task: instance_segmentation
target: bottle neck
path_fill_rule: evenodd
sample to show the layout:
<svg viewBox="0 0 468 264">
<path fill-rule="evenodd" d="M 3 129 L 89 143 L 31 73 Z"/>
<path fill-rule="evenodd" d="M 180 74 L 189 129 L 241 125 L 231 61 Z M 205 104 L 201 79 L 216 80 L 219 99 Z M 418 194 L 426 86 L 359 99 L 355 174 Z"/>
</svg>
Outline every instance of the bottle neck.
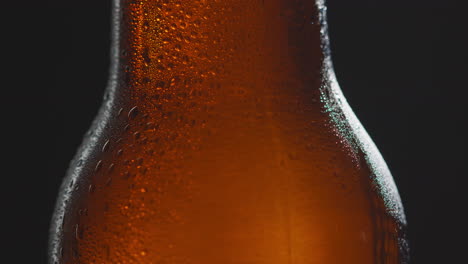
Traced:
<svg viewBox="0 0 468 264">
<path fill-rule="evenodd" d="M 189 89 L 203 82 L 210 83 L 221 81 L 225 84 L 230 83 L 235 86 L 252 87 L 263 87 L 271 85 L 271 82 L 285 82 L 274 86 L 283 85 L 292 93 L 297 89 L 306 89 L 318 99 L 318 91 L 323 81 L 323 75 L 328 59 L 328 43 L 325 18 L 325 7 L 322 0 L 310 1 L 288 1 L 284 0 L 266 1 L 247 1 L 241 4 L 236 0 L 212 1 L 200 0 L 196 1 L 114 0 L 113 13 L 113 30 L 111 84 L 116 89 L 140 98 L 146 96 L 149 91 L 166 91 L 175 87 L 179 90 Z"/>
</svg>

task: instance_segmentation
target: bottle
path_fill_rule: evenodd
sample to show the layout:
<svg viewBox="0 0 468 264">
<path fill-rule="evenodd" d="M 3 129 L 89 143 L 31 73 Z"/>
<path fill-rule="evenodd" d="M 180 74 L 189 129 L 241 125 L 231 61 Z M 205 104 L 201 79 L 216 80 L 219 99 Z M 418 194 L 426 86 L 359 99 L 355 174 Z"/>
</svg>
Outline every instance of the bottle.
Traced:
<svg viewBox="0 0 468 264">
<path fill-rule="evenodd" d="M 62 185 L 51 227 L 50 263 L 151 263 L 204 264 L 227 263 L 259 263 L 384 264 L 407 263 L 407 245 L 405 237 L 405 219 L 397 189 L 382 157 L 348 105 L 339 88 L 331 65 L 324 1 L 282 0 L 192 0 L 114 0 L 111 74 L 103 105 L 75 158 Z"/>
</svg>

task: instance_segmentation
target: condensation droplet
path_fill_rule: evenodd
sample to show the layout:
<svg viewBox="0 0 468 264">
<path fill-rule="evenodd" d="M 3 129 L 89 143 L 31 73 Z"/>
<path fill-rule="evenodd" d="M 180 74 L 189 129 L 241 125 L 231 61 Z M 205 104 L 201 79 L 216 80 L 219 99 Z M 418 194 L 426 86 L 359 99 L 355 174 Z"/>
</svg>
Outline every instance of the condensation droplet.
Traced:
<svg viewBox="0 0 468 264">
<path fill-rule="evenodd" d="M 137 132 L 134 133 L 134 135 L 135 139 L 139 139 L 141 135 L 141 133 L 137 131 Z"/>
<path fill-rule="evenodd" d="M 139 112 L 137 106 L 136 106 L 132 108 L 131 108 L 129 112 L 128 113 L 128 117 L 132 119 L 136 117 L 137 116 Z"/>
<path fill-rule="evenodd" d="M 95 186 L 92 184 L 90 184 L 88 188 L 89 193 L 94 193 L 95 189 Z"/>
<path fill-rule="evenodd" d="M 120 108 L 117 114 L 118 117 L 122 114 L 123 110 L 123 108 Z"/>
<path fill-rule="evenodd" d="M 102 152 L 106 152 L 109 148 L 110 142 L 108 139 L 104 144 L 102 148 Z"/>
<path fill-rule="evenodd" d="M 108 173 L 111 173 L 113 170 L 115 166 L 113 162 L 112 164 L 109 165 L 108 169 Z"/>
<path fill-rule="evenodd" d="M 153 125 L 153 123 L 151 122 L 149 122 L 145 124 L 145 128 L 147 129 L 151 129 L 151 128 Z"/>
<path fill-rule="evenodd" d="M 165 82 L 163 81 L 158 81 L 156 84 L 156 89 L 159 90 L 165 87 Z"/>
<path fill-rule="evenodd" d="M 79 240 L 83 239 L 83 230 L 81 229 L 80 228 L 78 224 L 76 224 L 75 227 L 75 237 L 78 241 Z"/>
<path fill-rule="evenodd" d="M 102 160 L 99 160 L 96 165 L 95 170 L 95 172 L 97 172 L 101 169 L 103 161 L 102 163 Z"/>
</svg>

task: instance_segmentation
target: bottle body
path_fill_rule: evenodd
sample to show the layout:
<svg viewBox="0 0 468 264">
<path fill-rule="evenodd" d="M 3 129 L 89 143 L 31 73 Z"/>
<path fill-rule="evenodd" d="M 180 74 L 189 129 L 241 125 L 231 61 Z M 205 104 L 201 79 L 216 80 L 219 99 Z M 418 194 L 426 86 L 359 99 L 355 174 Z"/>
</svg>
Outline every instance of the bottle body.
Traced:
<svg viewBox="0 0 468 264">
<path fill-rule="evenodd" d="M 326 45 L 326 28 L 323 3 L 303 1 L 194 1 L 180 2 L 148 0 L 144 1 L 114 1 L 114 59 L 108 98 L 70 169 L 63 185 L 52 227 L 51 260 L 60 263 L 217 263 L 222 262 L 283 263 L 405 263 L 404 216 L 396 188 L 382 158 L 343 98 L 335 81 Z"/>
</svg>

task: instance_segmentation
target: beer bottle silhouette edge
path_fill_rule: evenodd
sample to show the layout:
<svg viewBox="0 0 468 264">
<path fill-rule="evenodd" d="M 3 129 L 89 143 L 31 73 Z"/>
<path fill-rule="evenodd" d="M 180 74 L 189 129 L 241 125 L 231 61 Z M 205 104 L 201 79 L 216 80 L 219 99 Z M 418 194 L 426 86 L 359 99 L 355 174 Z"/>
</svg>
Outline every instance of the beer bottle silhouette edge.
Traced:
<svg viewBox="0 0 468 264">
<path fill-rule="evenodd" d="M 70 166 L 61 188 L 51 226 L 49 260 L 51 264 L 60 263 L 243 263 L 360 263 L 399 264 L 408 263 L 408 248 L 405 235 L 406 222 L 398 191 L 384 160 L 345 100 L 337 83 L 330 58 L 324 2 L 295 0 L 253 1 L 215 0 L 174 1 L 152 0 L 113 0 L 111 65 L 110 78 L 103 105 Z"/>
</svg>

